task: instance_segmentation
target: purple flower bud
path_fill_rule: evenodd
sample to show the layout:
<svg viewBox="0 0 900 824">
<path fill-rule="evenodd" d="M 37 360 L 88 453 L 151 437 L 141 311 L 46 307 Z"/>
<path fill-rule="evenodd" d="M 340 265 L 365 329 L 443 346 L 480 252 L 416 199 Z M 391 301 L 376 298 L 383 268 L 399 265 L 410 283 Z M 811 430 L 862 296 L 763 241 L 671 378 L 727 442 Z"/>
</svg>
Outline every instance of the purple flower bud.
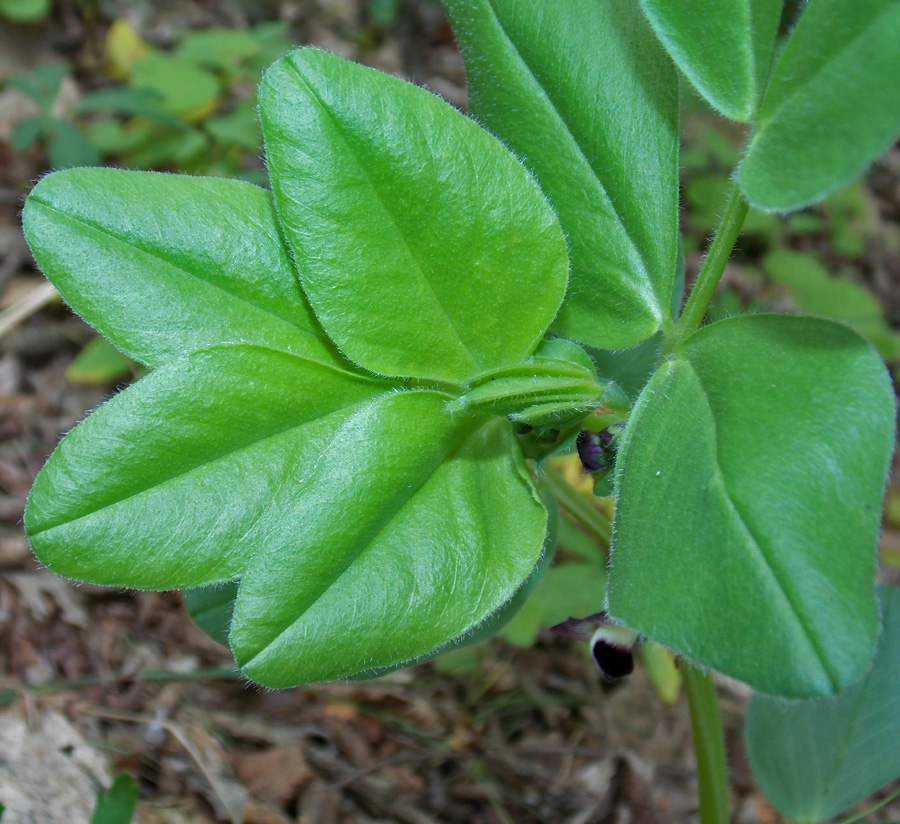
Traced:
<svg viewBox="0 0 900 824">
<path fill-rule="evenodd" d="M 589 642 L 591 653 L 604 681 L 611 684 L 632 673 L 634 668 L 633 649 L 636 639 L 636 633 L 630 629 L 612 624 L 605 612 L 600 612 L 582 619 L 571 618 L 549 629 L 554 634 Z"/>
<path fill-rule="evenodd" d="M 615 447 L 613 443 L 614 435 L 607 428 L 600 432 L 585 430 L 580 431 L 576 440 L 577 452 L 586 471 L 593 473 L 611 469 L 615 461 Z"/>
</svg>

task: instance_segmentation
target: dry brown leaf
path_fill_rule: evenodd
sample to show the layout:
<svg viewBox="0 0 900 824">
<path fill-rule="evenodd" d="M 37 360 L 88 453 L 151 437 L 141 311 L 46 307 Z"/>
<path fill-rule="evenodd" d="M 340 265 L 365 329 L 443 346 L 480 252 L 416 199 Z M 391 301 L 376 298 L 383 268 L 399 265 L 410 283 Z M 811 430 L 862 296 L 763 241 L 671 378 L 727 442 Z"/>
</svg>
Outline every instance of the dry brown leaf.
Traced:
<svg viewBox="0 0 900 824">
<path fill-rule="evenodd" d="M 299 791 L 314 775 L 307 764 L 301 743 L 297 743 L 289 746 L 283 746 L 257 752 L 235 754 L 234 761 L 237 774 L 252 797 L 261 801 L 269 801 L 278 804 L 285 804 L 295 798 Z"/>
</svg>

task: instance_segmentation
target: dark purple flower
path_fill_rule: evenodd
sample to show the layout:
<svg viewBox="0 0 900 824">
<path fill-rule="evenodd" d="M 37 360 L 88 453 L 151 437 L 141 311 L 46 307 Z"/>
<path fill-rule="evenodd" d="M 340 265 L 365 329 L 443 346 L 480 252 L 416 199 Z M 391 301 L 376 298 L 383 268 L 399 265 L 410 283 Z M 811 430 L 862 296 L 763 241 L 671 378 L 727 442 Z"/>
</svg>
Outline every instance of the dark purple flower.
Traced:
<svg viewBox="0 0 900 824">
<path fill-rule="evenodd" d="M 613 624 L 604 611 L 582 619 L 570 618 L 560 624 L 550 628 L 551 632 L 566 637 L 589 642 L 592 656 L 600 671 L 604 681 L 611 684 L 632 673 L 634 669 L 633 648 L 636 638 L 636 633 L 628 628 Z"/>
<path fill-rule="evenodd" d="M 607 428 L 600 432 L 585 430 L 580 431 L 576 440 L 577 450 L 582 463 L 587 472 L 593 473 L 607 471 L 613 467 L 616 453 L 613 433 Z"/>
</svg>

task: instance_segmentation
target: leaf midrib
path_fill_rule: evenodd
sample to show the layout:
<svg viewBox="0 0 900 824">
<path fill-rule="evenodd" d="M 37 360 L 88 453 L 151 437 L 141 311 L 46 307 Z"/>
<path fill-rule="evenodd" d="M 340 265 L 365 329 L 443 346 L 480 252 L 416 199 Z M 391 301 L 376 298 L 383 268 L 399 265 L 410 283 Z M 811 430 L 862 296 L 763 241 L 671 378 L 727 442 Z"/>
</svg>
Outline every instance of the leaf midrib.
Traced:
<svg viewBox="0 0 900 824">
<path fill-rule="evenodd" d="M 796 603 L 796 596 L 791 594 L 786 584 L 776 571 L 771 559 L 772 551 L 764 549 L 764 542 L 752 529 L 733 496 L 726 480 L 720 457 L 720 449 L 719 426 L 707 391 L 704 385 L 699 371 L 690 360 L 680 360 L 689 368 L 695 377 L 708 410 L 713 429 L 713 439 L 715 446 L 715 471 L 720 481 L 728 504 L 751 540 L 751 545 L 763 563 L 764 568 L 769 574 L 782 594 L 787 605 L 795 617 L 799 626 L 823 672 L 827 678 L 834 692 L 838 692 L 842 683 L 830 666 L 819 641 Z"/>
<path fill-rule="evenodd" d="M 465 353 L 474 366 L 470 374 L 483 370 L 485 366 L 481 357 L 473 350 L 460 330 L 454 318 L 445 305 L 427 274 L 426 269 L 406 235 L 402 230 L 396 216 L 347 138 L 341 123 L 294 61 L 289 59 L 287 63 L 320 109 L 328 118 L 369 187 L 375 195 L 394 228 L 396 236 L 400 239 L 420 273 L 422 281 L 427 285 L 433 296 L 436 304 L 452 329 Z"/>
<path fill-rule="evenodd" d="M 149 257 L 158 260 L 185 275 L 217 290 L 235 300 L 269 316 L 280 327 L 287 327 L 293 333 L 301 333 L 327 346 L 326 342 L 312 331 L 294 323 L 275 313 L 267 307 L 261 305 L 215 281 L 208 279 L 176 262 L 165 255 L 144 246 L 96 222 L 83 217 L 70 214 L 33 195 L 29 202 L 52 213 L 65 220 L 95 232 Z M 290 276 L 295 277 L 292 270 Z"/>
<path fill-rule="evenodd" d="M 630 278 L 623 278 L 622 282 L 650 308 L 652 316 L 659 320 L 658 299 L 649 274 L 649 268 L 643 252 L 631 234 L 614 200 L 609 194 L 591 160 L 546 87 L 540 81 L 501 22 L 491 0 L 485 0 L 500 32 L 512 51 L 525 69 L 565 131 L 569 136 L 577 154 L 589 170 L 600 192 L 613 213 L 625 239 L 640 263 L 639 278 L 644 287 L 642 288 Z M 653 297 L 652 301 L 647 300 L 647 288 Z"/>
<path fill-rule="evenodd" d="M 449 460 L 482 428 L 493 422 L 489 421 L 474 427 L 465 435 L 460 435 L 440 457 L 435 459 L 416 483 L 414 488 L 407 487 L 405 496 L 397 496 L 392 507 L 385 507 L 381 512 L 382 518 L 373 524 L 371 529 L 359 539 L 359 546 L 347 554 L 348 559 L 330 580 L 303 609 L 296 618 L 291 621 L 273 637 L 265 642 L 248 660 L 240 663 L 241 669 L 247 669 L 271 647 L 275 645 L 284 635 L 292 630 L 325 594 L 331 590 L 349 570 L 377 540 L 379 536 L 388 527 L 403 508 L 407 506 L 424 487 L 433 476 L 437 469 Z M 312 472 L 303 481 L 304 486 L 312 476 Z"/>
<path fill-rule="evenodd" d="M 368 403 L 384 394 L 395 392 L 394 388 L 380 394 L 356 401 L 328 411 L 326 414 L 308 418 L 299 422 L 294 422 L 261 438 L 246 441 L 235 447 L 208 460 L 196 464 L 168 477 L 161 481 L 142 488 L 76 517 L 36 529 L 29 529 L 29 537 L 33 539 L 40 535 L 46 535 L 54 530 L 69 527 L 77 522 L 94 516 L 107 509 L 118 506 L 136 497 L 169 485 L 197 471 L 226 460 L 231 456 L 278 438 L 294 429 L 299 429 L 311 423 L 324 420 L 360 404 Z M 309 362 L 320 365 L 314 361 Z"/>
</svg>

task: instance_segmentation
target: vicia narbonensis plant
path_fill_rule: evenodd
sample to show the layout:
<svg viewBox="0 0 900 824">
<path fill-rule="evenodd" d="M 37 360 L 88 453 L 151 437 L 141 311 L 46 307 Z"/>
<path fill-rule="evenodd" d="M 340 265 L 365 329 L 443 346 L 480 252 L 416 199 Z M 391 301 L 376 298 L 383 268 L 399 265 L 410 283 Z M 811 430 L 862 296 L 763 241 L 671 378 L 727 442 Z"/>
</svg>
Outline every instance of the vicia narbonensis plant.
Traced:
<svg viewBox="0 0 900 824">
<path fill-rule="evenodd" d="M 614 439 L 616 509 L 607 593 L 596 592 L 598 612 L 692 662 L 737 677 L 763 693 L 800 697 L 841 692 L 870 668 L 881 625 L 874 581 L 881 502 L 894 440 L 894 395 L 886 368 L 869 342 L 846 325 L 815 317 L 759 313 L 700 326 L 749 206 L 785 212 L 814 203 L 863 170 L 900 130 L 900 5 L 894 0 L 810 0 L 792 31 L 779 0 L 566 0 L 446 0 L 469 72 L 472 120 L 421 88 L 315 49 L 295 50 L 267 71 L 259 101 L 272 193 L 242 182 L 100 169 L 55 172 L 37 184 L 26 205 L 23 224 L 36 259 L 71 307 L 150 373 L 92 413 L 64 439 L 35 482 L 24 521 L 39 560 L 62 575 L 101 584 L 151 589 L 236 586 L 228 643 L 246 676 L 273 688 L 388 671 L 493 630 L 520 604 L 548 558 L 548 510 L 536 487 L 542 459 L 577 436 L 606 461 Z M 750 139 L 705 263 L 680 316 L 678 229 L 679 70 L 723 115 L 749 124 Z M 718 715 L 709 676 L 687 664 L 684 671 L 698 736 L 703 819 L 725 820 L 727 805 Z M 647 375 L 633 372 L 637 350 L 653 363 Z"/>
</svg>

